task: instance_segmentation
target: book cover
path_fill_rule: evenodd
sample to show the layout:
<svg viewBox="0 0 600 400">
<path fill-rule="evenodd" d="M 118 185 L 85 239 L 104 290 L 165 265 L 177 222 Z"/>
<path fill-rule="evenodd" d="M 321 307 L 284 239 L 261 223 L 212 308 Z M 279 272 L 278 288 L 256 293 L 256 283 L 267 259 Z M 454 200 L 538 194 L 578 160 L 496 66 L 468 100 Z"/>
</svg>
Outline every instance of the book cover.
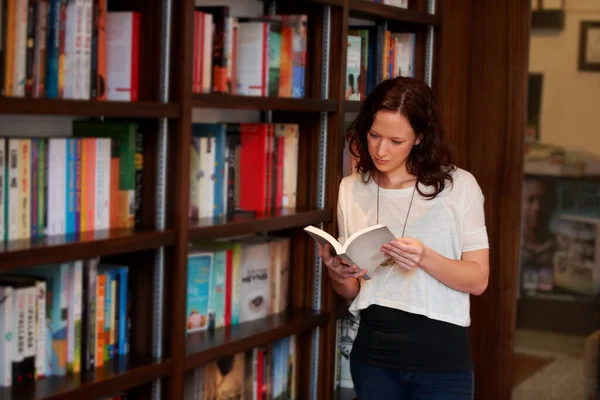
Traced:
<svg viewBox="0 0 600 400">
<path fill-rule="evenodd" d="M 191 333 L 208 329 L 209 318 L 208 313 L 211 277 L 213 261 L 213 255 L 209 252 L 195 252 L 189 254 L 188 259 L 187 299 L 186 320 L 186 332 Z"/>
</svg>

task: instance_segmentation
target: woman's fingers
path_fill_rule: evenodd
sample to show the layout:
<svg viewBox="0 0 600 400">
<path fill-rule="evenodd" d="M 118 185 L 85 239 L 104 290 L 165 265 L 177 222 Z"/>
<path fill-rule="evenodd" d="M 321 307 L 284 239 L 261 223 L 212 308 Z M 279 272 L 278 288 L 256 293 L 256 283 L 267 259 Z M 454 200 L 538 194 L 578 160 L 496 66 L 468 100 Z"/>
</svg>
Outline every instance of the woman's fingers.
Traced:
<svg viewBox="0 0 600 400">
<path fill-rule="evenodd" d="M 407 253 L 406 251 L 402 250 L 397 247 L 386 244 L 382 246 L 382 251 L 386 254 L 394 258 L 398 262 L 404 262 L 410 265 L 415 266 L 418 261 L 418 255 L 411 253 Z"/>
</svg>

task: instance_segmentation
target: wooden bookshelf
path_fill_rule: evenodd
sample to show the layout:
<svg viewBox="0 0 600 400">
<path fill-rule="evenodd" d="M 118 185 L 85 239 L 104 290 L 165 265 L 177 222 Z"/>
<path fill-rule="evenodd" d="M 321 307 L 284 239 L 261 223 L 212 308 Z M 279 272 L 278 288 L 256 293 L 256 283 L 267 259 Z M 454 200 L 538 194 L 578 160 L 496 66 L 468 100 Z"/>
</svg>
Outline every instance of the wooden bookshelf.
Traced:
<svg viewBox="0 0 600 400">
<path fill-rule="evenodd" d="M 350 16 L 369 18 L 374 18 L 386 20 L 392 22 L 398 22 L 421 25 L 428 26 L 438 26 L 442 23 L 439 15 L 430 14 L 426 12 L 412 9 L 406 9 L 368 1 L 364 0 L 349 0 L 349 8 Z"/>
<path fill-rule="evenodd" d="M 307 112 L 334 112 L 337 107 L 337 100 L 302 98 L 292 98 L 262 97 L 219 94 L 215 94 L 210 94 L 194 95 L 192 99 L 192 105 L 196 108 L 244 109 L 253 110 L 269 110 L 284 111 Z"/>
<path fill-rule="evenodd" d="M 93 371 L 86 371 L 80 374 L 60 377 L 50 377 L 36 381 L 34 385 L 18 386 L 7 388 L 0 388 L 0 400 L 12 399 L 17 400 L 36 400 L 40 399 L 57 400 L 78 400 L 84 398 L 97 398 L 114 394 L 126 389 L 151 382 L 156 379 L 168 377 L 172 369 L 172 364 L 170 360 L 158 362 L 145 357 L 136 358 L 132 357 L 120 357 Z"/>
<path fill-rule="evenodd" d="M 220 238 L 263 232 L 274 231 L 296 228 L 302 228 L 307 225 L 328 222 L 332 220 L 332 209 L 325 210 L 305 211 L 290 209 L 282 209 L 272 214 L 261 214 L 251 213 L 243 214 L 227 219 L 202 219 L 191 223 L 190 230 L 190 238 L 197 239 Z"/>
<path fill-rule="evenodd" d="M 263 346 L 282 338 L 296 334 L 302 333 L 327 324 L 329 316 L 328 312 L 319 312 L 308 309 L 292 309 L 283 313 L 259 320 L 243 323 L 225 328 L 217 329 L 213 332 L 207 331 L 189 334 L 186 343 L 186 352 L 185 369 L 189 370 L 205 364 L 211 361 L 256 347 Z"/>
<path fill-rule="evenodd" d="M 591 298 L 587 301 L 578 299 L 569 300 L 565 299 L 539 298 L 523 295 L 517 300 L 517 318 L 516 325 L 518 329 L 526 329 L 555 332 L 581 336 L 588 336 L 597 329 L 600 323 L 600 298 Z"/>
<path fill-rule="evenodd" d="M 321 224 L 330 232 L 336 232 L 337 189 L 341 176 L 342 131 L 345 111 L 358 112 L 361 103 L 344 101 L 347 33 L 349 16 L 388 21 L 422 33 L 427 26 L 441 26 L 440 16 L 425 13 L 422 0 L 412 1 L 409 10 L 358 0 L 326 0 L 276 1 L 279 12 L 303 12 L 309 17 L 305 86 L 306 98 L 284 98 L 192 93 L 194 21 L 195 0 L 110 0 L 109 10 L 135 10 L 141 13 L 140 82 L 144 82 L 138 102 L 90 101 L 0 97 L 0 114 L 94 117 L 139 120 L 150 133 L 144 151 L 144 178 L 142 227 L 137 230 L 113 230 L 9 242 L 0 247 L 0 271 L 92 258 L 100 256 L 124 262 L 131 270 L 132 307 L 131 357 L 115 359 L 102 368 L 63 377 L 48 377 L 33 384 L 0 391 L 0 399 L 82 399 L 113 395 L 121 391 L 141 389 L 139 398 L 150 398 L 149 384 L 156 379 L 166 378 L 162 398 L 183 399 L 185 374 L 211 361 L 297 334 L 297 399 L 309 398 L 311 369 L 311 331 L 319 329 L 319 358 L 318 399 L 332 399 L 338 304 L 326 273 L 319 284 L 315 283 L 314 243 L 301 229 L 308 224 Z M 270 214 L 243 213 L 230 218 L 189 220 L 190 158 L 193 109 L 273 111 L 273 122 L 296 122 L 300 127 L 297 203 L 296 209 L 282 209 Z M 196 239 L 222 239 L 237 236 L 273 232 L 289 236 L 291 240 L 291 281 L 287 311 L 267 318 L 186 336 L 185 327 L 188 252 L 190 241 Z M 164 250 L 164 299 L 162 360 L 153 360 L 153 333 L 155 249 Z M 157 155 L 159 122 L 166 118 L 167 159 L 162 166 L 166 169 L 165 230 L 156 229 L 157 173 L 161 166 Z M 317 194 L 320 116 L 325 112 L 328 125 L 325 193 Z M 170 60 L 160 60 L 160 53 L 163 1 L 171 1 Z M 329 70 L 322 71 L 325 6 L 331 8 Z M 169 65 L 168 102 L 157 101 L 162 65 Z M 321 286 L 321 309 L 313 310 L 314 290 Z M 329 78 L 328 93 L 321 93 L 323 73 Z M 419 41 L 419 57 L 424 58 L 424 41 Z M 321 194 L 325 199 L 325 207 L 318 205 Z"/>
<path fill-rule="evenodd" d="M 344 111 L 347 112 L 359 112 L 361 107 L 362 103 L 361 101 L 351 101 L 347 100 L 345 101 L 344 102 Z"/>
<path fill-rule="evenodd" d="M 72 100 L 33 98 L 22 98 L 4 97 L 0 96 L 0 113 L 5 114 L 50 115 L 90 117 L 147 118 L 177 118 L 179 114 L 179 109 L 176 103 L 163 103 L 148 101 L 133 102 Z"/>
<path fill-rule="evenodd" d="M 159 231 L 136 232 L 132 230 L 122 229 L 114 229 L 112 230 L 98 231 L 69 235 L 51 236 L 40 238 L 5 242 L 0 245 L 0 270 L 6 270 L 46 264 L 59 263 L 76 259 L 85 259 L 99 256 L 112 255 L 150 249 L 162 246 L 171 246 L 174 242 L 175 235 L 173 230 Z"/>
</svg>

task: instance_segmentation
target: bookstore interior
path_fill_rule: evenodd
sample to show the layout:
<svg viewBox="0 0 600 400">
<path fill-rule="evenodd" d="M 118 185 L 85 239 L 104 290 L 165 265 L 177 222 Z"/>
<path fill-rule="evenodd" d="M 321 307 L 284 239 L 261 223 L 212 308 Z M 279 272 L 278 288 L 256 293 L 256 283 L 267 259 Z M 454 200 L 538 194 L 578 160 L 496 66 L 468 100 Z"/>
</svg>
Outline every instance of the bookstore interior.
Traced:
<svg viewBox="0 0 600 400">
<path fill-rule="evenodd" d="M 347 305 L 333 291 L 312 239 L 303 228 L 311 225 L 335 236 L 337 189 L 342 178 L 352 173 L 353 161 L 344 135 L 361 108 L 361 102 L 380 81 L 399 76 L 412 76 L 429 84 L 448 110 L 468 101 L 481 111 L 482 94 L 469 88 L 466 72 L 456 82 L 448 77 L 471 63 L 468 50 L 482 59 L 486 53 L 476 46 L 459 48 L 456 42 L 476 40 L 476 31 L 487 32 L 485 24 L 472 25 L 448 0 L 0 0 L 0 327 L 0 399 L 354 399 L 348 357 L 358 322 L 347 314 Z M 554 179 L 541 174 L 543 158 L 568 159 L 560 149 L 543 146 L 536 140 L 539 123 L 530 103 L 527 122 L 528 169 L 523 191 L 549 197 L 531 213 L 552 215 L 560 233 L 531 225 L 533 243 L 519 270 L 519 299 L 496 308 L 503 291 L 498 283 L 477 304 L 477 314 L 502 313 L 514 305 L 518 327 L 535 329 L 554 322 L 540 314 L 554 312 L 549 302 L 575 302 L 581 307 L 592 307 L 600 287 L 595 236 L 598 229 L 597 185 L 588 179 Z M 475 360 L 481 362 L 485 346 L 498 358 L 509 347 L 512 324 L 482 318 L 475 332 L 498 328 L 498 346 L 476 333 Z M 488 123 L 481 116 L 470 125 L 464 109 L 449 129 L 453 140 L 467 140 L 455 133 L 461 125 L 474 132 Z M 490 368 L 478 396 L 503 389 L 506 376 Z M 473 13 L 488 6 L 477 0 L 458 0 Z M 573 329 L 587 332 L 591 323 L 572 316 Z M 542 78 L 532 73 L 528 91 L 540 89 Z M 497 210 L 520 223 L 504 204 L 491 204 Z M 458 159 L 483 166 L 474 153 Z M 510 370 L 508 363 L 491 361 L 489 367 Z M 580 255 L 567 251 L 576 240 Z M 473 135 L 476 145 L 492 139 Z M 553 168 L 574 170 L 578 162 Z M 507 168 L 502 160 L 489 158 L 499 168 Z M 507 6 L 501 17 L 508 21 L 512 11 Z M 490 237 L 499 244 L 504 238 L 493 232 Z M 496 256 L 505 265 L 510 252 Z M 483 13 L 488 19 L 495 11 L 486 8 Z M 489 87 L 491 78 L 477 76 Z M 485 192 L 499 189 L 484 183 Z M 520 182 L 510 189 L 520 194 Z M 502 232 L 496 222 L 490 230 Z M 549 222 L 542 217 L 531 224 Z M 502 96 L 519 96 L 507 90 Z"/>
</svg>

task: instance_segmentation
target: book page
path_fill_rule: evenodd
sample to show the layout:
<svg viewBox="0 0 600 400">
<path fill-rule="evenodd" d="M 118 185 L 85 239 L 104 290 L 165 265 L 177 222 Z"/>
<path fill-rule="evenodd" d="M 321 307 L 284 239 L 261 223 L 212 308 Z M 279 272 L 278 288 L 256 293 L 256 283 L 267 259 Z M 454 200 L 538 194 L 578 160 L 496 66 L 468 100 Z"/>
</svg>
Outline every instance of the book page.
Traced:
<svg viewBox="0 0 600 400">
<path fill-rule="evenodd" d="M 376 269 L 389 257 L 380 250 L 382 245 L 396 239 L 392 232 L 386 227 L 381 227 L 356 237 L 349 243 L 345 253 L 352 262 L 362 269 L 367 269 L 367 274 L 362 278 L 369 279 L 374 275 Z"/>
</svg>

